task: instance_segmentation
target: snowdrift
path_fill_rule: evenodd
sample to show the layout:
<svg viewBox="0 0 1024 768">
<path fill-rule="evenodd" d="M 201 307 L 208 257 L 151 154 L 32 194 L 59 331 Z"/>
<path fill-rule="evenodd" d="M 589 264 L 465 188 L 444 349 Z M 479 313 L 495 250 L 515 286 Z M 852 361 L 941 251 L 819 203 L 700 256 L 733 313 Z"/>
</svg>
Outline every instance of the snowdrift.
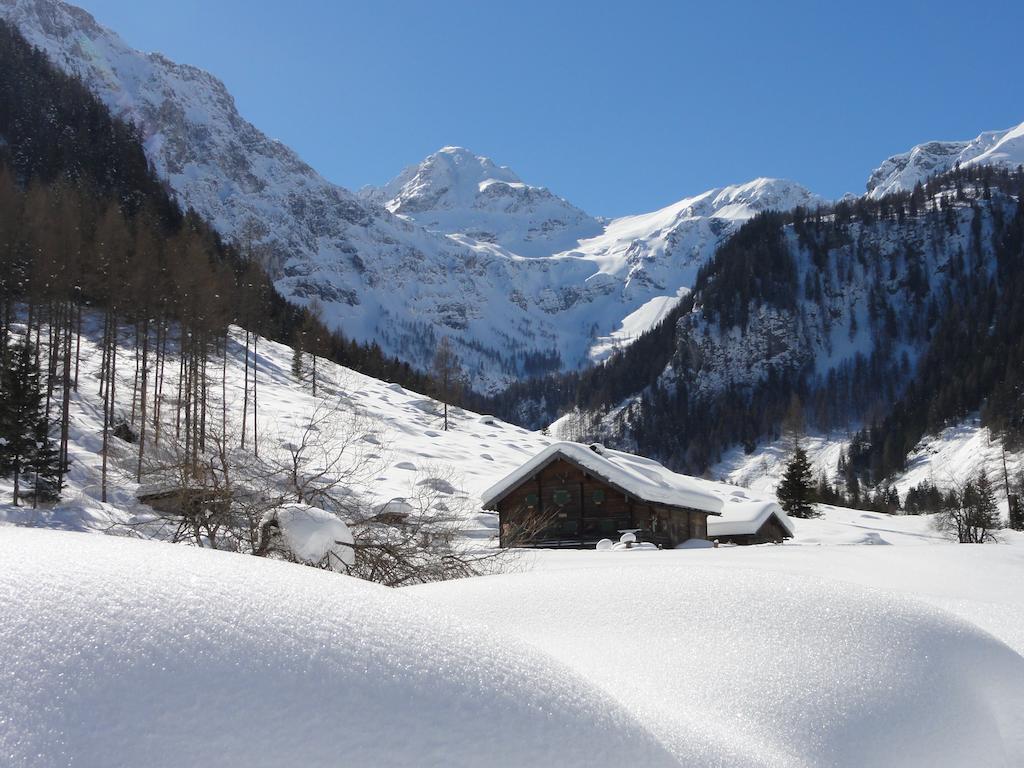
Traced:
<svg viewBox="0 0 1024 768">
<path fill-rule="evenodd" d="M 970 624 L 909 597 L 808 576 L 706 566 L 630 567 L 551 571 L 490 577 L 412 588 L 415 593 L 455 613 L 518 636 L 558 658 L 613 695 L 651 729 L 685 766 L 845 766 L 861 768 L 872 766 L 1007 766 L 1024 764 L 1024 660 L 1007 646 Z"/>
<path fill-rule="evenodd" d="M 186 547 L 83 534 L 0 527 L 0 647 L 0 760 L 6 768 L 146 766 L 150 768 L 206 766 L 380 766 L 675 765 L 657 742 L 608 696 L 535 648 L 449 619 L 409 594 L 296 565 Z"/>
</svg>

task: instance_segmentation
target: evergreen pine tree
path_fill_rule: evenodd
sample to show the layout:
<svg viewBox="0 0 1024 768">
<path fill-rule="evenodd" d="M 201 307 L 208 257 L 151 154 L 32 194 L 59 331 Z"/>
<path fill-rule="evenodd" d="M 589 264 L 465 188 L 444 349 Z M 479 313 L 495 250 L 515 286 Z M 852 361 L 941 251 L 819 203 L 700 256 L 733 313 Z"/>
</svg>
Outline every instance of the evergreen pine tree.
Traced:
<svg viewBox="0 0 1024 768">
<path fill-rule="evenodd" d="M 40 385 L 40 374 L 33 345 L 27 341 L 21 341 L 13 347 L 5 365 L 0 371 L 0 472 L 13 476 L 13 502 L 16 506 L 22 497 L 21 488 L 26 478 L 33 477 L 33 490 L 37 499 L 54 499 L 60 491 L 55 480 L 59 475 L 59 456 L 49 435 L 49 425 L 45 409 L 45 394 Z"/>
<path fill-rule="evenodd" d="M 817 516 L 811 504 L 813 496 L 814 482 L 809 461 L 803 446 L 797 445 L 787 466 L 781 482 L 777 490 L 777 496 L 781 505 L 788 515 L 801 518 L 808 518 Z"/>
</svg>

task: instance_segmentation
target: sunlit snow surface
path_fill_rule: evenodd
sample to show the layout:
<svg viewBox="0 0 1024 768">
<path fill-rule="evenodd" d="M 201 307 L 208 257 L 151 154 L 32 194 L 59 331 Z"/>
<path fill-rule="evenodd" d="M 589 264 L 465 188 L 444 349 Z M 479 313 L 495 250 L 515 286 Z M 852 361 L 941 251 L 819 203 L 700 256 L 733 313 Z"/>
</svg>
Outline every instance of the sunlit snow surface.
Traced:
<svg viewBox="0 0 1024 768">
<path fill-rule="evenodd" d="M 510 636 L 471 627 L 409 594 L 302 566 L 186 547 L 83 534 L 0 527 L 0 762 L 5 768 L 262 766 L 605 766 L 674 764 L 657 742 L 623 707 L 556 660 Z"/>
<path fill-rule="evenodd" d="M 823 570 L 807 575 L 733 563 L 720 549 L 670 553 L 639 553 L 624 560 L 619 553 L 566 553 L 565 568 L 546 568 L 532 573 L 467 580 L 413 589 L 461 616 L 527 640 L 595 682 L 637 714 L 685 766 L 1012 766 L 1024 761 L 1024 657 L 967 622 L 910 597 L 821 578 Z M 568 567 L 569 561 L 589 561 L 593 568 Z M 816 565 L 828 569 L 825 556 Z"/>
</svg>

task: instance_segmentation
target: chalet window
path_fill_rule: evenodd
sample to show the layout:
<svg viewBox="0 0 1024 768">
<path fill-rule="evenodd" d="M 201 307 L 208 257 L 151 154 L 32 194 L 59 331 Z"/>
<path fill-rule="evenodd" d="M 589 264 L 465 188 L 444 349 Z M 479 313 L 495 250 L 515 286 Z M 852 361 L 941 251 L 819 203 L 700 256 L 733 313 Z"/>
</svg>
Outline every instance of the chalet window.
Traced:
<svg viewBox="0 0 1024 768">
<path fill-rule="evenodd" d="M 538 495 L 535 493 L 531 493 L 526 495 L 525 501 L 526 505 L 531 508 L 537 506 L 538 499 Z"/>
<path fill-rule="evenodd" d="M 605 498 L 604 489 L 595 489 L 592 494 L 592 499 L 594 504 L 599 505 L 603 503 Z"/>
<path fill-rule="evenodd" d="M 569 503 L 570 499 L 570 494 L 568 490 L 564 489 L 558 489 L 553 492 L 553 500 L 554 504 L 561 506 Z"/>
</svg>

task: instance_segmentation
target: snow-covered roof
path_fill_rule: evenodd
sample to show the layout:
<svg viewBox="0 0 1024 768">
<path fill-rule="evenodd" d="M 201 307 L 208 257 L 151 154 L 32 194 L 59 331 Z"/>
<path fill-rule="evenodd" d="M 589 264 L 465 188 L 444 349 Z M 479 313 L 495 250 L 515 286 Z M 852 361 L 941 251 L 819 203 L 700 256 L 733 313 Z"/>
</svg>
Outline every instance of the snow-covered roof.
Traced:
<svg viewBox="0 0 1024 768">
<path fill-rule="evenodd" d="M 733 496 L 726 500 L 721 516 L 708 520 L 708 537 L 712 539 L 721 536 L 747 535 L 756 533 L 773 514 L 790 536 L 794 535 L 793 527 L 788 517 L 775 501 L 751 499 L 738 496 Z"/>
<path fill-rule="evenodd" d="M 613 487 L 644 501 L 705 511 L 712 515 L 720 515 L 724 505 L 723 497 L 706 487 L 714 484 L 673 472 L 651 459 L 594 445 L 563 441 L 554 443 L 485 491 L 481 496 L 484 508 L 493 508 L 500 499 L 555 459 L 562 458 L 603 480 Z"/>
</svg>

